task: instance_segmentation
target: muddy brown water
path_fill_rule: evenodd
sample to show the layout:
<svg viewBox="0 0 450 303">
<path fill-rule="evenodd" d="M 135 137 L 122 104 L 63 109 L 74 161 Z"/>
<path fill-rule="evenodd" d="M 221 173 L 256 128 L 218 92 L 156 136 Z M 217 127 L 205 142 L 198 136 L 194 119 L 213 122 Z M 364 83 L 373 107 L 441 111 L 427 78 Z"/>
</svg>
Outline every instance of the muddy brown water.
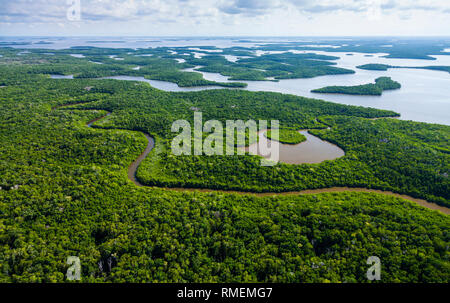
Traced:
<svg viewBox="0 0 450 303">
<path fill-rule="evenodd" d="M 275 193 L 258 193 L 238 191 L 226 190 L 200 189 L 194 188 L 165 188 L 148 186 L 139 182 L 136 177 L 136 172 L 139 166 L 152 150 L 155 146 L 155 140 L 149 135 L 144 133 L 148 143 L 144 151 L 128 168 L 128 177 L 136 186 L 162 189 L 167 190 L 181 192 L 185 191 L 205 193 L 212 193 L 235 194 L 261 197 L 282 196 L 289 196 L 308 195 L 325 193 L 346 192 L 355 192 L 374 193 L 387 195 L 404 199 L 418 204 L 426 208 L 439 211 L 447 215 L 450 214 L 450 208 L 445 207 L 420 199 L 409 196 L 387 191 L 363 188 L 337 187 L 320 189 L 306 190 L 289 192 Z M 90 128 L 96 122 L 112 114 L 108 112 L 106 115 L 89 121 L 86 125 Z M 307 135 L 317 138 L 311 135 L 305 131 L 299 131 L 310 139 Z M 259 134 L 264 136 L 264 130 Z M 332 155 L 337 156 L 337 152 Z M 318 158 L 311 157 L 315 159 L 312 160 L 317 160 Z M 325 141 L 322 141 L 329 144 L 333 145 Z"/>
<path fill-rule="evenodd" d="M 363 188 L 337 187 L 329 188 L 309 190 L 275 193 L 258 193 L 238 191 L 226 190 L 197 189 L 191 188 L 162 188 L 166 190 L 179 191 L 177 192 L 187 191 L 205 193 L 214 193 L 233 194 L 246 195 L 260 197 L 287 196 L 312 195 L 316 194 L 329 193 L 352 192 L 374 193 L 379 194 L 387 195 L 395 197 L 404 199 L 409 201 L 414 202 L 426 208 L 433 210 L 437 210 L 447 215 L 450 214 L 450 208 L 449 208 L 432 203 L 422 199 L 414 198 L 410 196 L 387 191 Z M 138 186 L 146 186 L 141 184 Z"/>
<path fill-rule="evenodd" d="M 138 186 L 142 187 L 146 185 L 142 184 L 137 180 L 136 175 L 137 170 L 139 166 L 142 162 L 153 149 L 155 146 L 155 140 L 149 135 L 144 133 L 148 143 L 146 148 L 142 154 L 129 166 L 128 171 L 128 177 L 132 182 Z"/>
<path fill-rule="evenodd" d="M 261 143 L 255 143 L 250 146 L 245 148 L 246 151 L 256 155 L 265 156 L 256 148 L 259 144 L 263 144 L 266 146 L 270 146 L 275 145 L 279 147 L 279 161 L 288 164 L 314 164 L 321 163 L 327 160 L 334 160 L 345 156 L 345 152 L 337 146 L 312 135 L 306 130 L 298 131 L 305 136 L 307 140 L 299 144 L 294 145 L 290 144 L 283 144 L 269 139 L 265 136 L 266 130 L 258 132 L 259 142 Z M 257 152 L 251 152 L 253 147 Z M 266 159 L 271 159 L 271 157 L 267 155 Z"/>
<path fill-rule="evenodd" d="M 112 114 L 108 112 L 107 114 L 98 118 L 92 120 L 87 123 L 88 128 L 89 127 L 93 127 L 91 126 L 98 121 L 103 119 L 111 115 Z"/>
</svg>

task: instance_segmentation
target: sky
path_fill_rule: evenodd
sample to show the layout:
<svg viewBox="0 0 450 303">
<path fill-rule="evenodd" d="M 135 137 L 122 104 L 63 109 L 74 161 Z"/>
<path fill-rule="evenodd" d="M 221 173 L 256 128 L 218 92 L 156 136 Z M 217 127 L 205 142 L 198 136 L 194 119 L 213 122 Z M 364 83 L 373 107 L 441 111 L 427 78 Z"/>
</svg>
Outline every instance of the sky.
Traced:
<svg viewBox="0 0 450 303">
<path fill-rule="evenodd" d="M 450 36 L 450 0 L 7 0 L 0 0 L 0 36 Z"/>
</svg>

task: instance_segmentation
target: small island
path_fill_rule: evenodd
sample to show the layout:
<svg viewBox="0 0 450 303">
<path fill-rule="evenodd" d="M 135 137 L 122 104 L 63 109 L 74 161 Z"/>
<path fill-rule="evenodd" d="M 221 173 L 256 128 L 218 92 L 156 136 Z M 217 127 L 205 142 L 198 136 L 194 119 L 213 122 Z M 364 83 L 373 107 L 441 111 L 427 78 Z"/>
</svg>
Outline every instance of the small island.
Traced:
<svg viewBox="0 0 450 303">
<path fill-rule="evenodd" d="M 293 145 L 301 143 L 307 140 L 305 136 L 299 132 L 294 130 L 288 129 L 280 129 L 279 132 L 279 137 L 277 141 L 284 144 L 291 144 Z M 274 140 L 271 130 L 268 130 L 264 135 L 266 136 L 265 137 L 271 140 Z"/>
<path fill-rule="evenodd" d="M 379 71 L 386 71 L 390 68 L 393 68 L 393 66 L 384 64 L 367 64 L 363 65 L 357 66 L 358 69 L 368 70 Z"/>
<path fill-rule="evenodd" d="M 438 71 L 442 71 L 450 73 L 450 66 L 425 66 L 423 67 L 416 67 L 414 68 L 421 69 L 431 70 Z"/>
<path fill-rule="evenodd" d="M 380 77 L 375 80 L 375 84 L 372 83 L 363 85 L 351 86 L 330 86 L 318 89 L 310 91 L 314 93 L 337 94 L 360 95 L 367 95 L 382 96 L 383 91 L 390 90 L 401 89 L 401 84 L 393 80 L 389 77 Z"/>
</svg>

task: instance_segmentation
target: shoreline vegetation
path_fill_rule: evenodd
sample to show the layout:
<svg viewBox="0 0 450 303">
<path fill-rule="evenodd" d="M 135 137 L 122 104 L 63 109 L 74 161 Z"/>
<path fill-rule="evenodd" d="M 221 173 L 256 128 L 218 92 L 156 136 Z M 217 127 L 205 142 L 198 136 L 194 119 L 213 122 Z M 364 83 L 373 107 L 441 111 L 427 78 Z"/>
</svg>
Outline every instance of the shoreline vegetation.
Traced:
<svg viewBox="0 0 450 303">
<path fill-rule="evenodd" d="M 306 137 L 298 131 L 290 129 L 280 129 L 279 132 L 279 136 L 278 141 L 281 143 L 294 145 L 299 144 L 305 141 L 306 141 Z M 271 129 L 269 130 L 264 133 L 265 137 L 269 139 L 274 140 Z"/>
<path fill-rule="evenodd" d="M 369 84 L 353 86 L 330 86 L 318 89 L 312 90 L 313 93 L 334 94 L 360 95 L 381 96 L 384 91 L 389 90 L 395 90 L 401 88 L 401 84 L 393 80 L 389 77 L 380 77 L 375 80 L 375 84 Z"/>
<path fill-rule="evenodd" d="M 428 70 L 450 72 L 450 66 L 423 66 L 419 67 L 413 66 L 406 67 L 398 66 L 394 66 L 382 64 L 367 64 L 363 65 L 357 66 L 357 68 L 367 70 L 386 71 L 389 69 L 393 68 L 400 69 L 400 68 L 407 69 L 423 69 Z"/>
<path fill-rule="evenodd" d="M 271 196 L 286 196 L 305 195 L 342 192 L 353 192 L 374 193 L 402 198 L 411 202 L 415 202 L 424 207 L 433 210 L 438 210 L 446 215 L 450 215 L 450 208 L 446 207 L 441 207 L 433 203 L 420 199 L 387 191 L 383 191 L 374 189 L 341 187 L 315 189 L 311 189 L 295 192 L 263 193 L 215 190 L 211 189 L 191 188 L 171 188 L 167 187 L 161 189 L 172 191 L 195 191 L 207 193 L 212 193 L 214 192 L 228 194 L 251 195 L 260 197 Z M 139 182 L 139 181 L 136 177 L 138 167 L 152 151 L 155 147 L 155 140 L 149 135 L 143 132 L 148 142 L 147 146 L 144 151 L 128 168 L 128 177 L 136 186 L 143 187 L 148 186 Z M 306 137 L 297 131 L 282 129 L 280 132 L 280 143 L 289 144 L 297 144 L 306 141 Z M 93 128 L 93 124 L 111 115 L 109 112 L 107 114 L 89 121 L 86 125 Z M 268 131 L 263 134 L 269 139 L 273 140 L 269 129 Z M 60 106 L 52 109 L 61 109 L 67 106 L 72 106 L 69 104 Z M 294 133 L 301 135 L 301 137 L 295 135 Z"/>
</svg>

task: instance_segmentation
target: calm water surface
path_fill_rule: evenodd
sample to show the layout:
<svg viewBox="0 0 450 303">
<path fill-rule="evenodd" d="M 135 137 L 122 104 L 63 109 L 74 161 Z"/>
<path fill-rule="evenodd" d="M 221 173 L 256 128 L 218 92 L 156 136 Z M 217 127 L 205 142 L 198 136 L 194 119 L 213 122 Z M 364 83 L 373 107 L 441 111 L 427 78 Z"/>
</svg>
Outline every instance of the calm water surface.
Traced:
<svg viewBox="0 0 450 303">
<path fill-rule="evenodd" d="M 321 76 L 309 79 L 296 79 L 282 80 L 278 82 L 264 81 L 240 81 L 248 83 L 247 91 L 268 91 L 284 93 L 320 99 L 337 103 L 392 110 L 401 114 L 401 119 L 450 125 L 450 73 L 446 72 L 415 69 L 390 69 L 386 71 L 372 71 L 357 69 L 356 66 L 371 63 L 379 63 L 397 66 L 409 66 L 413 67 L 437 65 L 445 65 L 450 66 L 450 56 L 436 56 L 436 61 L 426 60 L 394 59 L 381 58 L 386 54 L 374 54 L 374 57 L 367 57 L 367 54 L 355 53 L 351 56 L 347 56 L 347 53 L 329 53 L 316 51 L 315 53 L 326 54 L 341 57 L 336 62 L 337 66 L 354 70 L 357 74 Z M 348 86 L 372 83 L 377 77 L 387 76 L 402 84 L 402 89 L 384 92 L 382 96 L 356 96 L 333 94 L 323 94 L 311 93 L 311 90 L 327 86 L 338 85 Z M 227 78 L 219 74 L 201 72 L 206 80 L 227 82 Z"/>
</svg>

